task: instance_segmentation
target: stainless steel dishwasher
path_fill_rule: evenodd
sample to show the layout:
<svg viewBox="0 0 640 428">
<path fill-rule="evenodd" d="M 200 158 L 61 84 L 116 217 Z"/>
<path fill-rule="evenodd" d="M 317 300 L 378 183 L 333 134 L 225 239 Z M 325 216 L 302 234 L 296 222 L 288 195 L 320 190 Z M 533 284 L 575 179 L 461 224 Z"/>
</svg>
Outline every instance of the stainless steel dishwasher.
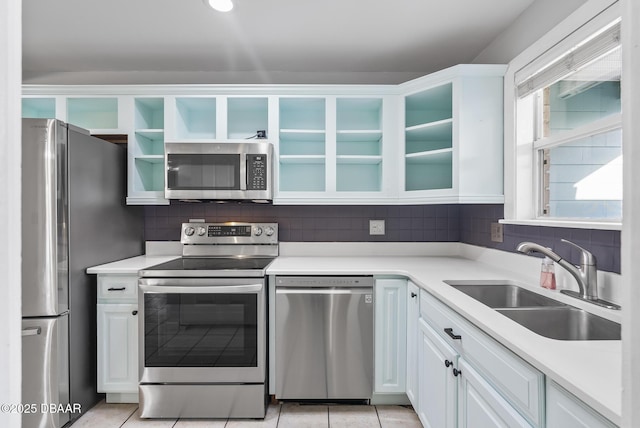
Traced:
<svg viewBox="0 0 640 428">
<path fill-rule="evenodd" d="M 275 310 L 276 328 L 276 398 L 300 400 L 370 400 L 373 390 L 373 277 L 339 277 L 333 276 L 309 277 L 277 276 L 276 281 L 276 306 Z"/>
</svg>

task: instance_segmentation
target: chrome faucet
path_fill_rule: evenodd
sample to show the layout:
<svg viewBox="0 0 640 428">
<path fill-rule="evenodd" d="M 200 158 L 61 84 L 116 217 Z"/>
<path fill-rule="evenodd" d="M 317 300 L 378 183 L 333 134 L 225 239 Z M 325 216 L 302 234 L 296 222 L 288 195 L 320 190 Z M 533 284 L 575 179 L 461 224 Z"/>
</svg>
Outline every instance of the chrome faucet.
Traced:
<svg viewBox="0 0 640 428">
<path fill-rule="evenodd" d="M 579 292 L 568 290 L 561 290 L 562 293 L 602 306 L 613 309 L 620 309 L 620 306 L 598 298 L 597 283 L 597 265 L 595 256 L 589 251 L 570 241 L 564 239 L 560 240 L 575 247 L 581 251 L 581 258 L 580 265 L 576 266 L 561 257 L 550 249 L 541 245 L 531 242 L 522 242 L 517 247 L 517 251 L 529 255 L 536 252 L 543 254 L 565 269 L 576 279 L 579 288 Z"/>
</svg>

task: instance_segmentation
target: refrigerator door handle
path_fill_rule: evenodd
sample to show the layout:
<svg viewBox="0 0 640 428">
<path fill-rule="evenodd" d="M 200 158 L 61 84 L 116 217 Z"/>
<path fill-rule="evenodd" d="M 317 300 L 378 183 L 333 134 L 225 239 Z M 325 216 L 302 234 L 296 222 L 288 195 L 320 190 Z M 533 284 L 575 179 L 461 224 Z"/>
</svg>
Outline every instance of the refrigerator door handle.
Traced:
<svg viewBox="0 0 640 428">
<path fill-rule="evenodd" d="M 29 336 L 40 335 L 42 331 L 41 327 L 36 327 L 32 328 L 22 329 L 22 336 Z"/>
</svg>

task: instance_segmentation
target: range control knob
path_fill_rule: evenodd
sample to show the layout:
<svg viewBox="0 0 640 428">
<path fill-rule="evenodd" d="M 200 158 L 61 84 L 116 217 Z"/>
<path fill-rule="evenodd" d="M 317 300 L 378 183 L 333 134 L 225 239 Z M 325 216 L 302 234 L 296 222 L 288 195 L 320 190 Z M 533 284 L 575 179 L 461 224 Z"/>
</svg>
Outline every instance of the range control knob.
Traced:
<svg viewBox="0 0 640 428">
<path fill-rule="evenodd" d="M 204 236 L 206 233 L 206 228 L 201 226 L 197 228 L 197 235 L 200 236 Z"/>
<path fill-rule="evenodd" d="M 265 232 L 267 236 L 271 236 L 275 233 L 275 229 L 273 227 L 269 226 L 265 229 Z"/>
<path fill-rule="evenodd" d="M 253 231 L 253 234 L 256 236 L 261 236 L 263 232 L 263 229 L 260 227 L 255 227 Z"/>
<path fill-rule="evenodd" d="M 185 228 L 184 232 L 186 236 L 190 236 L 194 235 L 195 231 L 195 229 L 193 227 L 189 226 Z"/>
</svg>

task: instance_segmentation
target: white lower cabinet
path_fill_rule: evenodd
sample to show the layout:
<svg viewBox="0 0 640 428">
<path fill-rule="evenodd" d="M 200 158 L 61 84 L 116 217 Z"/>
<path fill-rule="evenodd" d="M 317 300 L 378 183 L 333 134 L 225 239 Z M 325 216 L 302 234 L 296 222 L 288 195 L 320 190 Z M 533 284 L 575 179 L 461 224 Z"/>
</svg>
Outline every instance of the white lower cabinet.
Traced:
<svg viewBox="0 0 640 428">
<path fill-rule="evenodd" d="M 417 390 L 410 380 L 413 357 L 407 355 L 407 393 L 424 427 L 433 428 L 545 427 L 550 428 L 612 428 L 616 426 L 581 400 L 558 385 L 535 368 L 462 317 L 425 290 L 421 289 L 418 316 L 411 297 L 407 297 L 408 307 L 408 323 L 417 325 L 417 347 L 408 343 L 407 352 L 414 353 L 417 360 Z M 408 340 L 413 340 L 413 327 L 407 325 Z M 417 287 L 409 281 L 409 293 L 416 293 Z"/>
<path fill-rule="evenodd" d="M 489 337 L 424 290 L 420 290 L 418 361 L 418 404 L 416 410 L 423 425 L 428 428 L 517 427 L 543 427 L 544 413 L 544 375 Z"/>
<path fill-rule="evenodd" d="M 374 357 L 374 392 L 385 394 L 406 394 L 406 356 L 407 346 L 406 337 L 407 279 L 376 279 L 375 286 L 375 314 L 374 330 L 375 334 Z"/>
<path fill-rule="evenodd" d="M 458 363 L 460 380 L 458 399 L 458 428 L 471 428 L 476 427 L 480 428 L 491 427 L 509 428 L 514 427 L 533 427 L 470 365 L 462 357 Z"/>
<path fill-rule="evenodd" d="M 138 387 L 138 364 L 137 357 L 138 335 L 137 304 L 97 304 L 97 315 L 98 343 L 97 347 L 98 363 L 98 392 L 110 394 L 115 394 L 112 401 L 121 401 L 125 398 L 124 394 L 135 394 L 137 399 Z"/>
<path fill-rule="evenodd" d="M 547 407 L 546 418 L 546 424 L 547 428 L 612 428 L 616 426 L 583 402 L 553 382 L 548 380 L 546 388 Z"/>
<path fill-rule="evenodd" d="M 441 338 L 424 320 L 419 319 L 418 366 L 418 403 L 414 407 L 424 427 L 429 428 L 456 428 L 457 377 L 452 370 L 457 369 L 458 353 Z"/>
<path fill-rule="evenodd" d="M 98 392 L 106 394 L 106 402 L 138 402 L 138 312 L 137 295 L 134 291 L 137 285 L 137 277 L 121 275 L 98 275 L 97 331 L 97 384 Z"/>
</svg>

